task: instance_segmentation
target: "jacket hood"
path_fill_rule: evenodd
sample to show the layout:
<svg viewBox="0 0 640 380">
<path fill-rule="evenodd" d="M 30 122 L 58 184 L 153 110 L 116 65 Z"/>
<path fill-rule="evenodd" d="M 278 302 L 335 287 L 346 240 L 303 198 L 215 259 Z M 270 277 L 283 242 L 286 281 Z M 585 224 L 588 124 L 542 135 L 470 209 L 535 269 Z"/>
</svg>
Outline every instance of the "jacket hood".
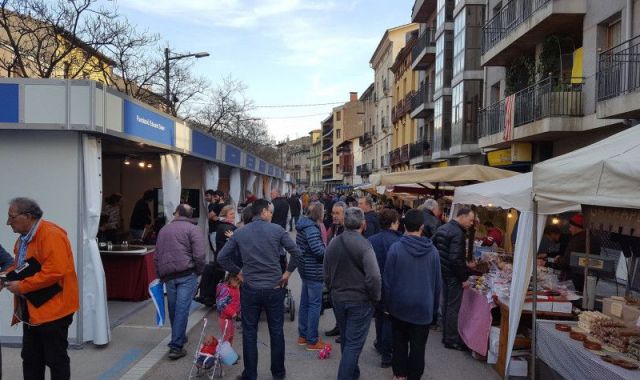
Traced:
<svg viewBox="0 0 640 380">
<path fill-rule="evenodd" d="M 307 217 L 301 217 L 296 225 L 296 229 L 299 233 L 300 232 L 305 229 L 312 226 L 318 227 L 316 223 L 309 218 Z"/>
<path fill-rule="evenodd" d="M 430 239 L 424 237 L 408 236 L 403 236 L 400 240 L 400 242 L 404 247 L 408 253 L 415 257 L 426 255 L 427 253 L 431 252 L 434 248 L 433 244 Z"/>
</svg>

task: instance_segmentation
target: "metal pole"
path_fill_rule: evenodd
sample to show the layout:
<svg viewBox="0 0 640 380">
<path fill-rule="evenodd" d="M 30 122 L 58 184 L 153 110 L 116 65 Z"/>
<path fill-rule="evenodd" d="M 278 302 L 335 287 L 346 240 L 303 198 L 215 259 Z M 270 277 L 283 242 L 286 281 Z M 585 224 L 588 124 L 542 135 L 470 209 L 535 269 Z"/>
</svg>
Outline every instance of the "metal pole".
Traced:
<svg viewBox="0 0 640 380">
<path fill-rule="evenodd" d="M 531 354 L 532 358 L 531 365 L 531 379 L 536 380 L 536 359 L 537 355 L 536 351 L 537 347 L 536 341 L 537 335 L 537 328 L 536 324 L 537 314 L 537 262 L 538 236 L 538 205 L 535 199 L 533 201 L 533 234 L 532 242 L 533 262 L 533 289 L 532 312 L 532 333 Z"/>
<path fill-rule="evenodd" d="M 165 48 L 164 52 L 165 58 L 165 69 L 164 67 L 165 75 L 165 98 L 166 104 L 168 108 L 168 112 L 171 112 L 170 86 L 170 74 L 169 59 L 169 55 L 170 51 L 169 48 Z"/>
</svg>

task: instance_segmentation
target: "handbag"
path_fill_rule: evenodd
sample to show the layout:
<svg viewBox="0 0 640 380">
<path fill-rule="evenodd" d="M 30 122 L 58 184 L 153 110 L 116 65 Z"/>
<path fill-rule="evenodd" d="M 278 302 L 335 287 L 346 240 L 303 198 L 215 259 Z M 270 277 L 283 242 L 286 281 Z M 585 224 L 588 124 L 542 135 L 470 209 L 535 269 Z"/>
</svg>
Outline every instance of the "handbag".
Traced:
<svg viewBox="0 0 640 380">
<path fill-rule="evenodd" d="M 41 265 L 33 256 L 25 261 L 22 265 L 7 273 L 5 281 L 19 281 L 32 276 L 41 271 Z M 57 283 L 53 284 L 53 285 L 27 293 L 23 295 L 31 304 L 37 308 L 41 306 L 57 294 L 62 291 L 62 287 Z"/>
</svg>

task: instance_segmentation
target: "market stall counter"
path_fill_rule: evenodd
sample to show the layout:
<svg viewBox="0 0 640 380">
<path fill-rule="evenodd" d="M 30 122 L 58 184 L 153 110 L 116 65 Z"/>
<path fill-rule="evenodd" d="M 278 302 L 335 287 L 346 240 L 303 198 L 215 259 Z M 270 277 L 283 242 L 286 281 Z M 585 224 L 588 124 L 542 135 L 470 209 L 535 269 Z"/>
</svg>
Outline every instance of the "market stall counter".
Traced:
<svg viewBox="0 0 640 380">
<path fill-rule="evenodd" d="M 113 245 L 110 250 L 105 246 L 100 248 L 100 252 L 105 274 L 107 291 L 107 299 L 112 300 L 139 301 L 149 299 L 148 284 L 156 278 L 156 273 L 154 261 L 155 251 L 155 247 L 151 246 Z"/>
</svg>

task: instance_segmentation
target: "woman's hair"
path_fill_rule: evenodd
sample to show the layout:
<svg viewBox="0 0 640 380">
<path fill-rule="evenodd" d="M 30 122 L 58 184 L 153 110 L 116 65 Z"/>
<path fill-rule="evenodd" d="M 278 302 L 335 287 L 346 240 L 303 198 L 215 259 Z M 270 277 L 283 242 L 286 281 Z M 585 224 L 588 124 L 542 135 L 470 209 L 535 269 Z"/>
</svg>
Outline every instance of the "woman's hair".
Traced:
<svg viewBox="0 0 640 380">
<path fill-rule="evenodd" d="M 251 207 L 245 207 L 242 212 L 241 218 L 244 225 L 250 224 L 253 218 L 253 211 Z"/>
<path fill-rule="evenodd" d="M 229 205 L 225 206 L 221 209 L 219 217 L 226 218 L 228 213 L 231 211 L 234 211 L 234 206 L 232 205 Z"/>
<path fill-rule="evenodd" d="M 322 221 L 324 214 L 324 205 L 321 204 L 323 203 L 317 202 L 312 202 L 309 206 L 308 211 L 308 215 L 311 220 L 316 221 Z"/>
</svg>

